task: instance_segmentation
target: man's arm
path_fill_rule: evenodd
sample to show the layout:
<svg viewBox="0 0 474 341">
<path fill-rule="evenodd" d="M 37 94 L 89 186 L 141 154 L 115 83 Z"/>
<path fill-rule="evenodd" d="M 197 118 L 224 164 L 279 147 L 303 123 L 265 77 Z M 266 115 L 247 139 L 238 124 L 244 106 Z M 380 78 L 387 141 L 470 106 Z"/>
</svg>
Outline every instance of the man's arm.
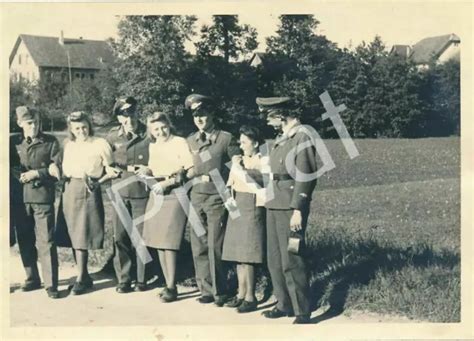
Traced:
<svg viewBox="0 0 474 341">
<path fill-rule="evenodd" d="M 50 158 L 48 166 L 38 169 L 37 168 L 39 180 L 43 181 L 49 179 L 52 177 L 56 178 L 58 181 L 60 178 L 60 168 L 59 168 L 61 156 L 61 151 L 60 146 L 58 141 L 55 137 L 51 137 L 53 138 L 50 154 Z"/>
<path fill-rule="evenodd" d="M 303 134 L 298 140 L 296 146 L 301 146 L 297 150 L 294 161 L 297 169 L 300 173 L 312 175 L 317 171 L 316 156 L 316 150 L 314 145 L 309 137 Z M 300 211 L 308 205 L 313 191 L 316 185 L 316 179 L 312 180 L 303 178 L 299 180 L 298 176 L 295 180 L 294 189 L 290 207 Z M 302 148 L 303 143 L 306 147 Z"/>
<path fill-rule="evenodd" d="M 21 174 L 23 171 L 20 159 L 17 151 L 15 145 L 15 141 L 12 137 L 10 140 L 9 152 L 10 170 L 10 176 L 15 179 L 19 181 Z"/>
</svg>

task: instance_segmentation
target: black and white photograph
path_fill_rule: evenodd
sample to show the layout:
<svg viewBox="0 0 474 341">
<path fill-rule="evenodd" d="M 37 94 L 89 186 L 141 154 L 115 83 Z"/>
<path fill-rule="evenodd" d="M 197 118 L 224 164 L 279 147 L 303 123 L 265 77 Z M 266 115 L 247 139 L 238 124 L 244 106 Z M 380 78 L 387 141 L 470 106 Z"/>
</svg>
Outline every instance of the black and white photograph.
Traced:
<svg viewBox="0 0 474 341">
<path fill-rule="evenodd" d="M 180 339 L 354 339 L 474 339 L 472 320 L 472 192 L 474 188 L 474 134 L 472 120 L 472 4 L 468 2 L 370 2 L 362 1 L 240 2 L 159 1 L 137 3 L 0 3 L 2 130 L 2 258 L 2 339 L 69 338 Z"/>
</svg>

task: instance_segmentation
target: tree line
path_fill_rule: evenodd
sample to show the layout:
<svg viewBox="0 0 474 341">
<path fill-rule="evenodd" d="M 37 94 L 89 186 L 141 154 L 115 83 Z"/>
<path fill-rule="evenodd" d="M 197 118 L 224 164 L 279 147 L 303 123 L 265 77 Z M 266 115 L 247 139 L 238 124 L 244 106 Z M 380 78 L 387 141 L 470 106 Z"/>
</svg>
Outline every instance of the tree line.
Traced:
<svg viewBox="0 0 474 341">
<path fill-rule="evenodd" d="M 65 116 L 72 111 L 83 110 L 92 114 L 96 125 L 114 124 L 111 109 L 116 98 L 124 95 L 136 97 L 140 104 L 142 116 L 159 109 L 170 114 L 181 133 L 186 134 L 192 129 L 192 118 L 184 109 L 184 98 L 192 92 L 208 94 L 216 100 L 222 127 L 236 133 L 242 124 L 256 125 L 270 137 L 270 132 L 266 126 L 264 118 L 259 115 L 255 102 L 256 96 L 290 96 L 294 98 L 303 122 L 314 126 L 323 137 L 329 138 L 338 136 L 329 121 L 320 120 L 325 111 L 319 98 L 320 93 L 328 91 L 336 105 L 343 104 L 348 108 L 340 114 L 351 136 L 363 138 L 392 137 L 416 137 L 460 135 L 460 63 L 452 61 L 439 65 L 433 60 L 429 68 L 421 70 L 408 59 L 389 54 L 381 38 L 377 36 L 369 43 L 364 42 L 354 48 L 340 48 L 323 35 L 317 33 L 319 22 L 313 15 L 281 15 L 275 35 L 266 38 L 266 50 L 259 65 L 251 66 L 247 58 L 258 48 L 256 28 L 239 22 L 238 16 L 230 15 L 214 16 L 211 24 L 201 26 L 197 32 L 197 18 L 193 16 L 124 16 L 118 24 L 118 38 L 108 40 L 116 58 L 92 80 L 77 80 L 72 87 L 60 77 L 53 79 L 41 79 L 34 84 L 11 80 L 10 85 L 11 128 L 14 129 L 14 108 L 21 104 L 33 104 L 43 113 L 45 129 L 60 130 L 65 128 Z M 185 49 L 188 42 L 193 42 L 196 52 L 192 54 Z"/>
</svg>

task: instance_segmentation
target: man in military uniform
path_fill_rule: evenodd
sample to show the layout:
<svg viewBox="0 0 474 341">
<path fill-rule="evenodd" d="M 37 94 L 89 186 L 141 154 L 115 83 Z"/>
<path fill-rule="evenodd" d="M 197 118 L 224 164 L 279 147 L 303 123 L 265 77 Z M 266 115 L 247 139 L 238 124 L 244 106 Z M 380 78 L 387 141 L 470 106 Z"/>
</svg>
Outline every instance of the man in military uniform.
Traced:
<svg viewBox="0 0 474 341">
<path fill-rule="evenodd" d="M 270 178 L 272 182 L 274 197 L 266 203 L 267 213 L 267 253 L 268 265 L 276 298 L 278 302 L 274 309 L 263 312 L 264 316 L 268 318 L 276 318 L 296 315 L 295 324 L 310 323 L 310 315 L 309 282 L 302 251 L 304 237 L 309 211 L 311 196 L 316 184 L 316 179 L 301 178 L 301 174 L 294 173 L 295 169 L 301 173 L 312 174 L 316 173 L 316 154 L 314 145 L 301 124 L 296 113 L 292 109 L 291 99 L 287 97 L 256 98 L 257 105 L 267 114 L 267 123 L 281 132 L 270 150 L 270 163 L 271 171 Z M 287 159 L 290 153 L 292 163 L 288 165 Z"/>
<path fill-rule="evenodd" d="M 60 148 L 58 141 L 54 136 L 43 134 L 40 129 L 40 118 L 38 112 L 25 106 L 16 107 L 17 123 L 23 129 L 23 134 L 13 135 L 10 139 L 10 176 L 14 178 L 10 183 L 18 185 L 10 190 L 18 192 L 11 195 L 11 213 L 15 222 L 16 235 L 21 257 L 27 278 L 22 288 L 23 291 L 30 291 L 40 288 L 41 282 L 37 266 L 38 254 L 40 259 L 44 284 L 49 298 L 58 298 L 58 265 L 57 250 L 54 238 L 55 214 L 54 216 L 55 182 L 60 176 L 59 168 Z"/>
<path fill-rule="evenodd" d="M 213 302 L 220 307 L 227 301 L 227 271 L 221 259 L 227 213 L 220 195 L 210 172 L 218 170 L 225 184 L 230 170 L 224 165 L 235 155 L 240 153 L 237 142 L 230 133 L 216 128 L 214 119 L 215 109 L 211 99 L 207 96 L 196 94 L 187 96 L 184 106 L 192 111 L 193 118 L 198 131 L 190 135 L 187 139 L 193 158 L 193 175 L 199 182 L 192 187 L 191 194 L 191 202 L 201 220 L 207 235 L 198 237 L 191 226 L 191 244 L 196 275 L 196 280 L 201 293 L 198 301 L 204 304 Z"/>
<path fill-rule="evenodd" d="M 113 113 L 121 124 L 111 129 L 106 139 L 112 146 L 114 161 L 114 166 L 118 174 L 116 179 L 112 180 L 112 186 L 118 182 L 134 176 L 151 174 L 147 166 L 149 157 L 149 139 L 146 134 L 146 126 L 138 120 L 137 101 L 132 97 L 118 99 L 114 106 Z M 127 293 L 132 291 L 131 285 L 134 275 L 131 270 L 136 266 L 136 280 L 135 291 L 147 291 L 145 265 L 137 255 L 127 231 L 115 210 L 113 210 L 112 222 L 113 226 L 115 251 L 114 258 L 114 266 L 118 283 L 116 289 L 117 293 Z M 120 189 L 118 192 L 133 219 L 144 215 L 149 192 L 145 184 L 137 179 L 137 180 Z M 141 236 L 144 223 L 140 223 L 137 227 Z"/>
</svg>

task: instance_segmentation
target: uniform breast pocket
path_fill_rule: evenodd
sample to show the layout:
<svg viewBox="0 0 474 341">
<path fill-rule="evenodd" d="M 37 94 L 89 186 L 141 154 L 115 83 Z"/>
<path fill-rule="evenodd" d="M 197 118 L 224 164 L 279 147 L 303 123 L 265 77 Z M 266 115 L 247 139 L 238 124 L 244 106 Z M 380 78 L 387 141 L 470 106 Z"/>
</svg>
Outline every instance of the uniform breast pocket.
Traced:
<svg viewBox="0 0 474 341">
<path fill-rule="evenodd" d="M 283 181 L 278 181 L 276 185 L 275 196 L 282 206 L 289 207 L 292 198 L 294 187 L 294 181 L 292 180 L 287 180 Z"/>
<path fill-rule="evenodd" d="M 49 150 L 45 149 L 46 148 L 42 148 L 40 149 L 36 149 L 31 155 L 31 166 L 36 169 L 39 168 L 44 168 L 49 166 L 50 160 L 50 155 Z"/>
</svg>

